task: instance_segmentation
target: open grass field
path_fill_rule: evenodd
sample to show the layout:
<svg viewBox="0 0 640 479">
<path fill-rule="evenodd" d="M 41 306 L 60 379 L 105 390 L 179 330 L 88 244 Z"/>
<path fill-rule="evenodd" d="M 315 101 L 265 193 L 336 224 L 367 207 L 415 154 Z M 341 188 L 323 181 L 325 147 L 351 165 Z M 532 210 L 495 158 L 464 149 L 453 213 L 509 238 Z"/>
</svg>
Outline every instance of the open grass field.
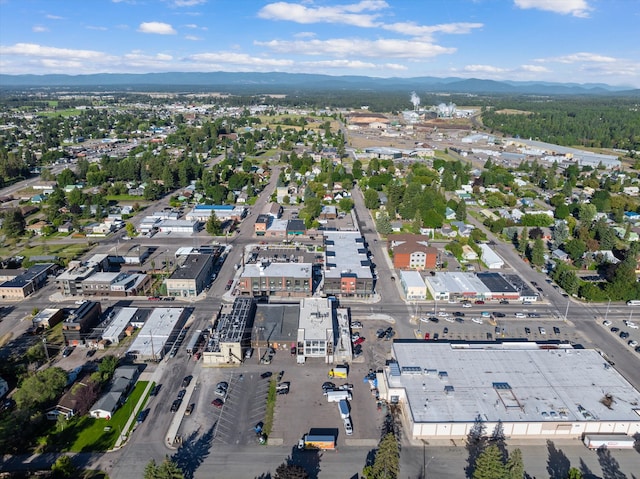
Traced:
<svg viewBox="0 0 640 479">
<path fill-rule="evenodd" d="M 59 450 L 67 452 L 95 452 L 106 451 L 112 448 L 120 434 L 127 434 L 124 428 L 130 416 L 138 412 L 133 410 L 141 397 L 148 383 L 144 381 L 139 381 L 125 403 L 114 414 L 110 420 L 102 419 L 94 419 L 87 416 L 71 419 L 63 430 L 56 433 L 52 439 Z"/>
<path fill-rule="evenodd" d="M 19 254 L 28 258 L 40 255 L 54 255 L 67 260 L 71 260 L 80 256 L 90 249 L 89 243 L 54 244 L 39 244 L 24 248 Z"/>
</svg>

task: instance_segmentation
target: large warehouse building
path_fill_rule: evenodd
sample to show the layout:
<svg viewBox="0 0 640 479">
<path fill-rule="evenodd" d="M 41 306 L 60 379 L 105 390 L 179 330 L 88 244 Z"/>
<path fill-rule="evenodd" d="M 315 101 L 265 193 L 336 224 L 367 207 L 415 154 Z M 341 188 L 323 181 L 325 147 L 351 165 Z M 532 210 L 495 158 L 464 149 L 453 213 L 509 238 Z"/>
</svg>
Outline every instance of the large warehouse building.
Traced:
<svg viewBox="0 0 640 479">
<path fill-rule="evenodd" d="M 381 398 L 400 404 L 406 429 L 413 439 L 461 439 L 467 437 L 477 418 L 483 421 L 489 435 L 500 421 L 507 438 L 578 438 L 587 433 L 616 433 L 633 435 L 640 432 L 640 392 L 632 386 L 594 350 L 574 349 L 571 345 L 525 342 L 483 343 L 454 343 L 401 340 L 393 343 L 392 353 L 395 360 L 378 375 L 378 385 Z"/>
</svg>

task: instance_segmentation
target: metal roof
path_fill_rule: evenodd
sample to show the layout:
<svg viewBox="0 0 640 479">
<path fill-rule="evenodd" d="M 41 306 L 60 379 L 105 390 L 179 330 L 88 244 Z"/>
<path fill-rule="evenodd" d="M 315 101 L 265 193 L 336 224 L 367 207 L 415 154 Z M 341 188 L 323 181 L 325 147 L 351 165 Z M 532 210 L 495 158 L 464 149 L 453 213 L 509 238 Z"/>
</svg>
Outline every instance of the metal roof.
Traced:
<svg viewBox="0 0 640 479">
<path fill-rule="evenodd" d="M 402 373 L 397 376 L 397 367 L 390 371 L 388 378 L 389 388 L 404 388 L 414 422 L 472 422 L 480 415 L 485 421 L 519 422 L 609 420 L 639 421 L 640 392 L 635 389 L 594 350 L 573 349 L 570 345 L 562 344 L 551 345 L 528 342 L 508 343 L 454 343 L 414 341 L 395 341 L 392 352 Z M 604 395 L 611 395 L 614 401 L 609 407 L 603 404 Z M 410 375 L 405 373 L 405 367 L 413 368 Z"/>
</svg>

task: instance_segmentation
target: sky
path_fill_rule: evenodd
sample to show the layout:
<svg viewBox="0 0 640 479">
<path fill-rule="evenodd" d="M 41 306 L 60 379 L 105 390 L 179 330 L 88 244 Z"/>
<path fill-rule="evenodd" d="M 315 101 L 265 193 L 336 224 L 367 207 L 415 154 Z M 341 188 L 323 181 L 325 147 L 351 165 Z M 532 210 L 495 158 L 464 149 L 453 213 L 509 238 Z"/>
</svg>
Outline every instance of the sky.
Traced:
<svg viewBox="0 0 640 479">
<path fill-rule="evenodd" d="M 68 74 L 178 72 L 282 72 L 383 77 L 411 77 L 426 76 L 571 83 L 602 83 L 640 88 L 640 0 L 196 0 L 0 0 L 0 74 Z"/>
</svg>

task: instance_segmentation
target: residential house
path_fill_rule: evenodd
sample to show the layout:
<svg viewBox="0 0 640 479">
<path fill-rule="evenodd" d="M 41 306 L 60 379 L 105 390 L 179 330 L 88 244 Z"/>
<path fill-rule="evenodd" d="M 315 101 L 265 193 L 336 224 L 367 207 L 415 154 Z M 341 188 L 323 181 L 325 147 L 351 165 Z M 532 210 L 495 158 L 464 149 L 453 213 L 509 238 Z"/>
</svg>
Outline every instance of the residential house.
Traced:
<svg viewBox="0 0 640 479">
<path fill-rule="evenodd" d="M 474 261 L 478 259 L 479 258 L 477 253 L 476 252 L 471 246 L 467 245 L 462 245 L 462 258 L 467 261 Z"/>
<path fill-rule="evenodd" d="M 107 392 L 94 404 L 90 410 L 90 416 L 94 418 L 103 418 L 109 420 L 115 412 L 124 402 L 128 394 L 136 382 L 139 375 L 139 370 L 137 366 L 133 365 L 125 365 L 115 369 L 111 384 Z"/>
</svg>

